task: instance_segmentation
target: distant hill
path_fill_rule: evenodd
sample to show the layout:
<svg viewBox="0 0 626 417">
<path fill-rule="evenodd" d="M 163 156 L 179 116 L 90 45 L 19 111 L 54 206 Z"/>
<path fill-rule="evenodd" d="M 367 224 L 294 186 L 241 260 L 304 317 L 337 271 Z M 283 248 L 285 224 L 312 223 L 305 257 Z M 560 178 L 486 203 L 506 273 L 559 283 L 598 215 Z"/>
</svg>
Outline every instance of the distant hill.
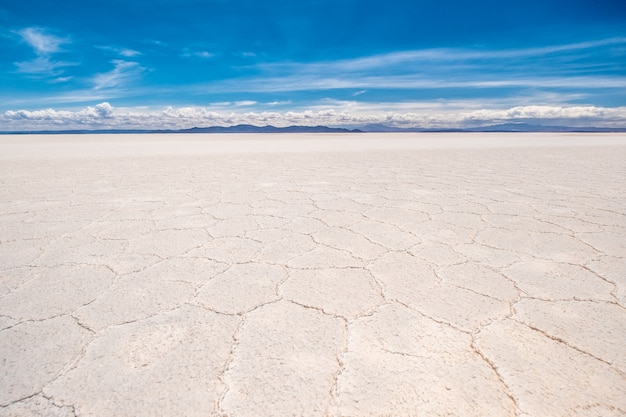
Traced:
<svg viewBox="0 0 626 417">
<path fill-rule="evenodd" d="M 626 128 L 615 128 L 591 127 L 554 126 L 536 125 L 521 123 L 508 123 L 504 124 L 500 124 L 481 127 L 473 129 L 467 129 L 468 131 L 489 132 L 626 132 Z"/>
<path fill-rule="evenodd" d="M 368 124 L 357 129 L 335 128 L 324 126 L 299 126 L 277 127 L 271 125 L 257 126 L 246 124 L 227 126 L 196 127 L 187 129 L 108 129 L 86 130 L 52 130 L 0 132 L 0 134 L 145 134 L 174 133 L 187 133 L 191 134 L 198 133 L 352 133 L 369 132 L 374 133 L 427 132 L 586 132 L 590 133 L 599 132 L 626 132 L 626 128 L 583 127 L 551 126 L 537 125 L 522 123 L 508 123 L 504 124 L 489 125 L 472 128 L 457 129 L 453 128 L 422 128 L 418 127 L 408 128 L 403 128 L 388 126 L 384 124 Z"/>
<path fill-rule="evenodd" d="M 434 129 L 430 128 L 418 128 L 420 127 L 405 128 L 393 127 L 382 124 L 369 124 L 364 126 L 360 127 L 360 130 L 367 132 L 380 132 L 382 133 L 387 132 L 391 133 L 410 132 L 464 132 L 468 130 L 454 128 L 438 128 Z"/>
<path fill-rule="evenodd" d="M 53 130 L 31 131 L 0 132 L 0 134 L 143 134 L 166 133 L 271 133 L 346 133 L 363 132 L 358 129 L 332 128 L 324 126 L 300 126 L 278 127 L 269 125 L 265 126 L 257 126 L 245 124 L 224 127 L 223 126 L 197 127 L 187 129 L 174 129 L 170 130 L 164 129 L 108 129 L 86 130 Z"/>
<path fill-rule="evenodd" d="M 361 130 L 355 129 L 352 130 L 343 128 L 332 128 L 325 126 L 300 126 L 278 127 L 269 125 L 265 126 L 257 126 L 244 124 L 234 126 L 224 127 L 219 126 L 195 128 L 181 130 L 175 131 L 178 133 L 340 133 L 361 132 Z"/>
<path fill-rule="evenodd" d="M 506 123 L 504 124 L 489 125 L 472 128 L 455 129 L 451 128 L 421 128 L 417 127 L 411 128 L 404 128 L 392 127 L 382 124 L 372 124 L 366 125 L 360 128 L 363 132 L 591 132 L 626 132 L 626 128 L 583 127 L 537 125 L 522 123 Z"/>
</svg>

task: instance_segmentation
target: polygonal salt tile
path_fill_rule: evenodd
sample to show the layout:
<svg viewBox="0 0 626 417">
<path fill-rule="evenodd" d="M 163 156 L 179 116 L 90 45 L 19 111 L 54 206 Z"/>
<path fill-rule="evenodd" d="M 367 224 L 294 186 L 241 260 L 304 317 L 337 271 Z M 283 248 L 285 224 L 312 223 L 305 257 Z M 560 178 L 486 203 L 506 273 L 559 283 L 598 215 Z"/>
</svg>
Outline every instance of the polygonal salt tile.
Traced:
<svg viewBox="0 0 626 417">
<path fill-rule="evenodd" d="M 347 318 L 352 318 L 365 313 L 375 306 L 384 301 L 376 284 L 368 271 L 364 269 L 345 269 L 332 268 L 316 270 L 290 270 L 289 278 L 281 287 L 281 292 L 285 298 L 292 300 L 301 304 L 318 308 L 330 314 L 337 315 Z"/>
<path fill-rule="evenodd" d="M 446 244 L 434 242 L 427 242 L 415 246 L 410 249 L 409 252 L 416 257 L 423 259 L 427 262 L 434 265 L 441 266 L 451 265 L 466 262 L 467 258 L 463 255 L 453 250 L 451 246 Z"/>
<path fill-rule="evenodd" d="M 136 321 L 176 308 L 192 297 L 195 291 L 195 286 L 189 282 L 174 281 L 151 275 L 149 270 L 125 276 L 100 295 L 95 301 L 78 309 L 74 314 L 79 320 L 91 329 L 98 330 L 114 325 Z"/>
<path fill-rule="evenodd" d="M 69 313 L 75 309 L 94 300 L 110 286 L 116 277 L 114 273 L 107 268 L 101 266 L 81 265 L 73 265 L 46 268 L 42 268 L 36 276 L 3 298 L 0 304 L 0 314 L 25 320 L 40 320 L 63 314 Z"/>
<path fill-rule="evenodd" d="M 607 256 L 591 262 L 587 266 L 591 270 L 612 283 L 616 286 L 614 292 L 618 302 L 624 307 L 626 307 L 626 264 L 622 258 L 609 257 Z"/>
<path fill-rule="evenodd" d="M 188 252 L 186 256 L 210 259 L 223 263 L 229 264 L 250 262 L 259 252 L 262 247 L 261 243 L 251 239 L 238 237 L 227 237 L 223 238 L 210 239 L 209 242 L 200 247 L 194 249 Z"/>
<path fill-rule="evenodd" d="M 384 255 L 370 264 L 367 268 L 382 286 L 386 296 L 397 299 L 404 296 L 406 293 L 417 292 L 428 292 L 437 286 L 440 280 L 436 275 L 431 266 L 424 261 L 405 252 L 392 252 Z"/>
<path fill-rule="evenodd" d="M 586 269 L 575 265 L 531 258 L 516 263 L 502 270 L 504 274 L 516 282 L 519 288 L 529 296 L 546 299 L 582 299 L 613 300 L 611 293 L 613 286 Z"/>
<path fill-rule="evenodd" d="M 0 242 L 0 270 L 23 267 L 29 265 L 41 255 L 42 251 L 41 247 L 46 245 L 43 240 L 36 244 L 32 241 L 18 240 L 13 241 Z"/>
<path fill-rule="evenodd" d="M 233 217 L 220 221 L 216 224 L 207 228 L 210 235 L 215 238 L 224 237 L 244 237 L 247 232 L 259 229 L 259 225 L 252 216 L 245 217 Z"/>
<path fill-rule="evenodd" d="M 470 336 L 396 304 L 382 306 L 373 315 L 361 318 L 350 325 L 350 341 L 348 350 L 342 358 L 343 369 L 338 378 L 337 415 L 366 415 L 370 416 L 389 415 L 399 416 L 432 415 L 493 416 L 515 415 L 515 404 L 507 395 L 506 388 L 498 379 L 496 374 L 484 360 L 472 350 Z"/>
<path fill-rule="evenodd" d="M 350 230 L 337 227 L 328 228 L 314 234 L 313 239 L 317 242 L 339 249 L 345 250 L 351 253 L 355 257 L 366 260 L 373 260 L 389 250 L 380 245 L 370 241 L 363 236 Z"/>
<path fill-rule="evenodd" d="M 134 253 L 148 255 L 154 255 L 162 257 L 169 257 L 182 255 L 194 248 L 202 245 L 211 239 L 204 229 L 172 229 L 151 232 L 136 238 L 132 239 L 128 242 L 128 246 L 125 250 L 126 253 Z"/>
<path fill-rule="evenodd" d="M 32 396 L 18 402 L 13 403 L 4 408 L 0 409 L 0 416 L 13 417 L 32 417 L 36 416 L 57 417 L 76 417 L 73 406 L 62 406 L 54 403 L 54 401 L 41 395 Z"/>
<path fill-rule="evenodd" d="M 225 380 L 229 388 L 221 404 L 225 414 L 246 417 L 289 415 L 316 416 L 322 417 L 328 415 L 326 409 L 330 406 L 333 377 L 338 369 L 337 357 L 343 348 L 346 336 L 343 320 L 330 317 L 318 311 L 301 307 L 289 302 L 282 301 L 264 306 L 248 314 L 238 335 L 233 359 L 225 375 Z"/>
<path fill-rule="evenodd" d="M 264 262 L 279 264 L 287 264 L 290 260 L 299 256 L 302 256 L 315 249 L 317 245 L 311 237 L 306 235 L 290 233 L 282 231 L 285 237 L 264 245 L 262 249 L 258 254 L 255 259 Z"/>
<path fill-rule="evenodd" d="M 382 246 L 388 250 L 406 250 L 420 243 L 420 238 L 410 233 L 401 230 L 395 226 L 374 221 L 364 221 L 349 227 L 350 230 L 360 234 L 372 242 Z"/>
<path fill-rule="evenodd" d="M 111 328 L 100 335 L 88 348 L 77 366 L 61 376 L 44 391 L 61 403 L 73 404 L 80 415 L 90 416 L 121 415 L 144 416 L 167 415 L 204 416 L 216 414 L 216 402 L 225 388 L 220 378 L 229 357 L 233 337 L 239 322 L 238 318 L 212 313 L 198 307 L 185 306 L 174 311 L 157 315 L 148 319 Z"/>
<path fill-rule="evenodd" d="M 364 214 L 368 219 L 395 225 L 401 227 L 408 224 L 420 223 L 428 221 L 430 217 L 427 213 L 400 207 L 378 207 L 367 210 Z"/>
<path fill-rule="evenodd" d="M 463 287 L 499 300 L 508 301 L 512 301 L 518 297 L 519 293 L 514 284 L 505 276 L 479 263 L 473 262 L 467 262 L 467 263 L 445 267 L 441 269 L 438 273 L 444 282 Z"/>
<path fill-rule="evenodd" d="M 514 318 L 541 330 L 581 350 L 612 364 L 626 374 L 626 357 L 625 353 L 626 339 L 626 310 L 616 305 L 602 302 L 580 301 L 546 301 L 534 299 L 523 299 L 514 305 L 516 313 Z"/>
<path fill-rule="evenodd" d="M 477 348 L 494 366 L 516 400 L 521 414 L 532 416 L 559 416 L 566 417 L 579 414 L 582 410 L 589 409 L 593 410 L 598 404 L 606 406 L 609 410 L 626 410 L 626 378 L 608 365 L 555 340 L 512 320 L 504 320 L 493 323 L 482 330 L 476 337 Z"/>
<path fill-rule="evenodd" d="M 318 246 L 313 249 L 299 256 L 292 258 L 288 261 L 287 266 L 293 268 L 302 268 L 306 269 L 310 268 L 355 267 L 362 267 L 365 261 L 354 257 L 349 252 L 324 246 Z"/>
<path fill-rule="evenodd" d="M 611 256 L 624 258 L 626 255 L 626 234 L 620 233 L 609 232 L 605 230 L 605 231 L 593 233 L 577 233 L 577 237 L 583 242 L 591 246 L 602 253 Z M 626 215 L 622 224 L 626 224 Z"/>
<path fill-rule="evenodd" d="M 77 324 L 75 320 L 68 316 L 59 316 L 48 320 L 24 322 L 1 332 L 0 345 L 1 370 L 0 375 L 0 406 L 4 407 L 14 402 L 40 392 L 44 386 L 53 380 L 65 366 L 78 356 L 81 350 L 92 336 L 88 331 Z"/>
<path fill-rule="evenodd" d="M 521 254 L 527 254 L 541 258 L 562 262 L 578 263 L 580 264 L 597 258 L 599 254 L 588 245 L 573 237 L 565 234 L 547 233 L 537 233 L 515 230 L 503 230 L 492 228 L 486 228 L 477 235 L 476 241 L 485 245 L 504 249 Z"/>
<path fill-rule="evenodd" d="M 320 209 L 307 214 L 307 217 L 318 220 L 331 227 L 347 227 L 367 219 L 362 214 L 348 211 L 343 211 L 336 209 Z"/>
<path fill-rule="evenodd" d="M 247 263 L 233 266 L 225 272 L 210 280 L 201 288 L 194 300 L 200 305 L 219 312 L 229 314 L 240 314 L 261 305 L 278 299 L 277 286 L 287 278 L 287 272 L 282 267 L 260 263 Z"/>
<path fill-rule="evenodd" d="M 522 255 L 516 252 L 510 250 L 500 249 L 476 243 L 472 243 L 468 244 L 453 245 L 454 250 L 460 253 L 466 257 L 476 262 L 481 263 L 496 269 L 504 267 L 520 260 Z"/>
</svg>

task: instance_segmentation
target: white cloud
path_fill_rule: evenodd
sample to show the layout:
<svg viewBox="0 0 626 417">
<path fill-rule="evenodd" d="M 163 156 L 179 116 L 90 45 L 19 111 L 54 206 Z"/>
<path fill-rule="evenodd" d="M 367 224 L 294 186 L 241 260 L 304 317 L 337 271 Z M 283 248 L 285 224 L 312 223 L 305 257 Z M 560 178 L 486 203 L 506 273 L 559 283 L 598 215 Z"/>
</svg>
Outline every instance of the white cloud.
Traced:
<svg viewBox="0 0 626 417">
<path fill-rule="evenodd" d="M 207 51 L 198 51 L 200 52 L 195 52 L 195 54 L 194 55 L 201 58 L 211 58 L 215 56 L 214 54 Z"/>
<path fill-rule="evenodd" d="M 53 35 L 41 28 L 31 27 L 15 32 L 21 36 L 22 40 L 32 47 L 37 57 L 31 60 L 16 62 L 14 63 L 19 73 L 30 74 L 37 74 L 56 77 L 62 73 L 60 68 L 68 66 L 77 65 L 76 63 L 64 62 L 56 61 L 52 59 L 52 55 L 61 51 L 60 45 L 69 41 Z"/>
<path fill-rule="evenodd" d="M 104 102 L 95 106 L 94 109 L 99 116 L 105 118 L 112 117 L 113 113 L 113 108 L 108 102 Z"/>
<path fill-rule="evenodd" d="M 7 111 L 0 116 L 0 120 L 4 120 L 10 125 L 15 125 L 24 124 L 33 128 L 52 129 L 57 128 L 65 129 L 67 125 L 71 128 L 98 126 L 100 120 L 105 120 L 112 116 L 113 110 L 109 103 L 101 103 L 94 107 L 90 107 L 77 111 L 66 111 L 62 110 L 48 109 L 33 111 L 20 110 L 16 111 Z"/>
<path fill-rule="evenodd" d="M 571 52 L 578 53 L 582 51 L 612 45 L 626 45 L 626 37 L 617 37 L 602 40 L 556 45 L 534 48 L 506 49 L 492 49 L 442 48 L 415 50 L 400 51 L 362 57 L 307 63 L 300 63 L 296 62 L 263 64 L 259 67 L 273 71 L 317 73 L 321 71 L 357 72 L 378 69 L 389 69 L 395 67 L 406 67 L 406 65 L 426 65 L 442 64 L 449 65 L 455 62 L 465 63 L 479 61 L 535 57 Z"/>
<path fill-rule="evenodd" d="M 22 39 L 32 47 L 38 55 L 46 55 L 58 52 L 60 51 L 60 45 L 67 42 L 67 40 L 48 33 L 43 28 L 29 27 L 16 32 L 22 37 Z"/>
<path fill-rule="evenodd" d="M 264 103 L 265 105 L 274 107 L 277 106 L 282 106 L 291 105 L 293 101 L 289 100 L 281 101 L 282 100 L 277 100 L 275 101 Z"/>
<path fill-rule="evenodd" d="M 238 101 L 234 102 L 234 105 L 239 107 L 248 106 L 252 106 L 258 103 L 255 101 L 248 100 L 244 100 L 242 101 Z"/>
<path fill-rule="evenodd" d="M 477 110 L 470 112 L 460 114 L 460 117 L 467 122 L 473 121 L 482 122 L 535 121 L 553 121 L 574 122 L 578 125 L 583 125 L 586 123 L 618 122 L 626 126 L 626 107 L 611 108 L 607 108 L 592 106 L 573 106 L 569 107 L 553 106 L 520 106 L 502 110 Z"/>
<path fill-rule="evenodd" d="M 162 47 L 166 47 L 168 44 L 165 42 L 160 40 L 150 39 L 145 39 L 143 42 L 145 43 L 154 45 Z"/>
<path fill-rule="evenodd" d="M 122 56 L 127 57 L 132 57 L 136 56 L 141 55 L 141 52 L 135 50 L 129 49 L 121 49 L 119 52 Z"/>
<path fill-rule="evenodd" d="M 50 82 L 55 83 L 64 83 L 69 81 L 75 77 L 69 76 L 65 76 L 67 77 L 59 77 L 50 81 Z"/>
<path fill-rule="evenodd" d="M 321 107 L 284 112 L 261 110 L 241 112 L 229 111 L 218 111 L 205 107 L 169 107 L 164 110 L 128 109 L 115 108 L 105 101 L 95 106 L 73 111 L 49 109 L 32 111 L 22 110 L 10 110 L 0 115 L 0 123 L 5 130 L 84 129 L 120 128 L 135 129 L 151 128 L 156 129 L 174 129 L 209 126 L 224 126 L 242 124 L 286 126 L 297 125 L 357 126 L 372 123 L 384 123 L 391 126 L 440 128 L 465 127 L 511 122 L 524 122 L 548 125 L 562 124 L 571 126 L 626 127 L 626 107 L 607 108 L 590 106 L 522 106 L 503 109 L 479 109 L 463 112 L 438 103 L 433 103 L 430 108 L 426 103 L 416 104 L 411 111 L 402 111 L 402 106 L 393 111 L 378 111 L 375 105 L 363 106 L 357 103 L 327 103 L 328 107 Z M 407 102 L 405 109 L 411 109 Z"/>
<path fill-rule="evenodd" d="M 262 63 L 249 66 L 257 75 L 230 80 L 221 80 L 205 86 L 207 90 L 223 92 L 261 92 L 348 89 L 365 90 L 388 89 L 439 89 L 443 88 L 464 89 L 492 89 L 511 88 L 542 89 L 575 89 L 626 88 L 626 77 L 616 72 L 612 75 L 590 71 L 586 66 L 591 62 L 595 67 L 609 60 L 614 64 L 626 58 L 626 38 L 612 38 L 602 40 L 524 49 L 487 49 L 447 48 L 401 51 L 362 57 L 327 61 Z M 601 54 L 600 60 L 593 60 L 594 54 Z M 611 57 L 607 57 L 607 48 L 611 48 Z"/>
<path fill-rule="evenodd" d="M 194 90 L 202 89 L 213 92 L 288 92 L 341 89 L 364 89 L 368 90 L 387 89 L 421 89 L 430 90 L 446 88 L 463 89 L 515 88 L 580 89 L 584 90 L 605 88 L 618 89 L 626 88 L 626 76 L 582 76 L 560 77 L 541 76 L 531 77 L 525 74 L 491 74 L 488 80 L 484 74 L 490 74 L 486 69 L 483 73 L 468 73 L 462 78 L 439 76 L 434 72 L 427 74 L 395 75 L 377 75 L 345 74 L 321 71 L 317 74 L 290 74 L 283 76 L 274 76 L 220 81 L 202 86 L 193 86 Z"/>
<path fill-rule="evenodd" d="M 143 54 L 139 51 L 128 48 L 122 48 L 114 46 L 105 46 L 99 45 L 101 46 L 94 46 L 97 48 L 101 50 L 113 52 L 113 53 L 118 54 L 124 57 L 132 57 L 141 55 Z"/>
<path fill-rule="evenodd" d="M 93 78 L 94 89 L 98 90 L 119 87 L 124 85 L 138 78 L 145 69 L 136 62 L 120 60 L 114 60 L 110 62 L 114 65 L 114 69 L 105 73 L 96 74 Z"/>
<path fill-rule="evenodd" d="M 215 54 L 208 51 L 200 50 L 202 51 L 194 51 L 187 48 L 179 55 L 184 58 L 190 58 L 194 57 L 198 58 L 207 59 L 214 58 Z"/>
<path fill-rule="evenodd" d="M 23 61 L 14 63 L 20 73 L 29 74 L 43 74 L 51 76 L 57 76 L 63 72 L 58 70 L 61 68 L 76 65 L 76 63 L 56 61 L 51 60 L 49 56 L 41 56 L 29 61 Z"/>
</svg>

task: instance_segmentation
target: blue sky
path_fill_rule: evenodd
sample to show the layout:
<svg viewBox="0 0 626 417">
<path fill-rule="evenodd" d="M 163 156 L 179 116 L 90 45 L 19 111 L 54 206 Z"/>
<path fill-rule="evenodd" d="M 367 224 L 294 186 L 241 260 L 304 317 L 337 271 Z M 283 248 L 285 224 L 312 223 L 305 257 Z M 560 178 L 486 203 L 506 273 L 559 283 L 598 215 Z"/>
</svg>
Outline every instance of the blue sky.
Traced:
<svg viewBox="0 0 626 417">
<path fill-rule="evenodd" d="M 509 122 L 626 127 L 626 5 L 621 1 L 589 0 L 549 1 L 486 1 L 260 0 L 25 0 L 0 2 L 0 130 L 64 128 L 146 127 L 169 128 L 250 123 L 260 125 L 318 124 L 356 126 L 372 122 L 401 126 L 456 127 Z"/>
</svg>

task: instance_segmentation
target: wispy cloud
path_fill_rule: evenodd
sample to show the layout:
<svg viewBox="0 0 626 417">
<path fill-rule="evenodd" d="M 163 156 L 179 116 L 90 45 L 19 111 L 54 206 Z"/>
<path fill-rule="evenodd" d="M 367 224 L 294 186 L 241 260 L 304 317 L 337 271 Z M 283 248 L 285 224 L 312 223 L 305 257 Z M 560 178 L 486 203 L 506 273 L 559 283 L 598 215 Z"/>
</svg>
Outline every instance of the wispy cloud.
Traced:
<svg viewBox="0 0 626 417">
<path fill-rule="evenodd" d="M 186 58 L 190 58 L 194 57 L 198 58 L 207 59 L 214 58 L 215 54 L 208 51 L 202 50 L 195 51 L 187 48 L 186 47 L 180 55 L 181 57 Z"/>
<path fill-rule="evenodd" d="M 121 55 L 125 57 L 132 57 L 136 56 L 141 55 L 141 52 L 135 50 L 129 49 L 122 49 L 120 52 Z"/>
<path fill-rule="evenodd" d="M 248 100 L 242 100 L 244 101 L 240 101 L 234 102 L 234 105 L 240 107 L 252 106 L 258 103 L 256 101 Z"/>
<path fill-rule="evenodd" d="M 533 48 L 501 49 L 495 49 L 441 48 L 403 51 L 399 51 L 363 57 L 308 63 L 273 63 L 261 65 L 266 70 L 309 72 L 329 71 L 352 72 L 366 71 L 376 69 L 384 69 L 388 71 L 399 65 L 426 64 L 430 66 L 439 63 L 468 62 L 490 60 L 498 60 L 516 58 L 541 57 L 561 53 L 578 52 L 609 46 L 626 46 L 626 38 L 621 37 L 607 39 Z"/>
<path fill-rule="evenodd" d="M 139 51 L 128 48 L 125 48 L 113 46 L 104 46 L 100 45 L 102 46 L 96 46 L 96 48 L 106 51 L 112 52 L 116 54 L 120 55 L 124 57 L 133 57 L 138 56 L 143 54 Z"/>
<path fill-rule="evenodd" d="M 339 74 L 326 76 L 322 74 L 318 75 L 309 75 L 296 74 L 279 77 L 261 77 L 214 82 L 203 86 L 192 86 L 195 91 L 203 90 L 217 92 L 249 92 L 258 93 L 279 92 L 318 91 L 340 89 L 366 89 L 370 90 L 393 89 L 421 89 L 425 90 L 454 89 L 550 88 L 579 89 L 585 90 L 592 89 L 609 89 L 626 88 L 626 77 L 612 76 L 547 77 L 538 75 L 533 78 L 523 74 L 501 74 L 488 76 L 483 74 L 466 75 L 465 80 L 448 78 L 429 74 L 407 75 L 347 76 Z"/>
<path fill-rule="evenodd" d="M 66 76 L 64 77 L 59 77 L 52 80 L 51 81 L 51 82 L 56 83 L 64 83 L 69 81 L 73 79 L 75 77 L 71 76 Z"/>
<path fill-rule="evenodd" d="M 619 70 L 626 70 L 625 65 L 615 64 L 618 54 L 626 61 L 626 38 L 612 38 L 602 40 L 541 47 L 498 50 L 455 48 L 402 51 L 363 57 L 330 61 L 262 63 L 251 67 L 258 75 L 234 80 L 220 80 L 206 87 L 214 91 L 235 92 L 252 92 L 291 91 L 345 89 L 371 90 L 382 89 L 483 89 L 508 88 L 622 88 L 626 87 L 626 76 Z M 588 59 L 589 55 L 598 56 L 593 68 L 581 60 Z M 614 71 L 604 71 L 609 64 Z M 604 70 L 598 75 L 597 66 Z"/>
<path fill-rule="evenodd" d="M 194 53 L 195 56 L 203 58 L 212 58 L 215 56 L 214 54 L 207 51 L 199 51 Z"/>
<path fill-rule="evenodd" d="M 118 60 L 114 60 L 110 62 L 115 66 L 112 70 L 107 72 L 98 74 L 93 77 L 93 85 L 96 90 L 120 87 L 129 83 L 137 79 L 146 70 L 139 63 L 130 61 Z"/>
<path fill-rule="evenodd" d="M 63 43 L 67 43 L 68 39 L 61 38 L 50 33 L 44 29 L 35 27 L 30 27 L 17 31 L 21 38 L 33 48 L 38 55 L 46 55 L 58 52 L 60 51 L 60 47 Z"/>
<path fill-rule="evenodd" d="M 63 72 L 59 69 L 68 66 L 78 65 L 75 63 L 59 61 L 54 60 L 52 56 L 57 53 L 61 52 L 61 44 L 69 43 L 69 39 L 59 37 L 42 28 L 33 27 L 29 27 L 16 32 L 22 39 L 26 43 L 33 49 L 37 57 L 31 60 L 15 62 L 14 65 L 16 66 L 19 73 L 57 77 Z"/>
<path fill-rule="evenodd" d="M 283 101 L 279 100 L 275 100 L 277 101 L 273 101 L 265 103 L 265 105 L 273 107 L 283 106 L 287 106 L 292 104 L 294 102 L 291 100 L 285 100 Z"/>
<path fill-rule="evenodd" d="M 147 44 L 156 45 L 156 46 L 165 47 L 168 45 L 166 42 L 160 40 L 154 39 L 145 39 L 143 42 Z"/>
<path fill-rule="evenodd" d="M 32 60 L 17 62 L 14 63 L 17 68 L 18 72 L 26 74 L 44 74 L 48 76 L 57 76 L 63 73 L 59 69 L 64 67 L 77 65 L 76 63 L 57 61 L 53 61 L 47 56 L 41 56 Z"/>
</svg>

